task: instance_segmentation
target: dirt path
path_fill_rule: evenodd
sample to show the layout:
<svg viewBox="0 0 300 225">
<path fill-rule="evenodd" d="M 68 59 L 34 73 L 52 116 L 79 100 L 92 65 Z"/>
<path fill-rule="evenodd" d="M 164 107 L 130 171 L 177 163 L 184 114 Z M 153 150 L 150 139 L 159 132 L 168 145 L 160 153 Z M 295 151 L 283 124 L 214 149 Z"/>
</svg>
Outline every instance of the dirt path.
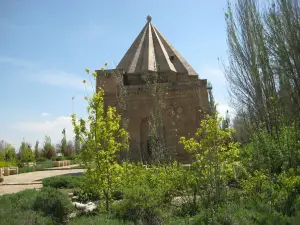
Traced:
<svg viewBox="0 0 300 225">
<path fill-rule="evenodd" d="M 57 170 L 50 170 L 33 172 L 20 174 L 17 175 L 5 176 L 3 185 L 0 186 L 0 195 L 19 192 L 20 191 L 27 189 L 41 188 L 42 186 L 42 182 L 41 184 L 42 179 L 49 177 L 68 174 L 76 174 L 84 172 L 84 169 L 75 169 L 69 168 L 71 169 Z"/>
</svg>

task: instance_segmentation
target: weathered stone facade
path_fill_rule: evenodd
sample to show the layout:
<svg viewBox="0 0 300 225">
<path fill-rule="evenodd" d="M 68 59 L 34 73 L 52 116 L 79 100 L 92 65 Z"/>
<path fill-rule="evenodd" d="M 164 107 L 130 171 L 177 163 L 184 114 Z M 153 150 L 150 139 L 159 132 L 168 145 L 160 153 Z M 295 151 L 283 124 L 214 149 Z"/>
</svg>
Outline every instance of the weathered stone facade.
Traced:
<svg viewBox="0 0 300 225">
<path fill-rule="evenodd" d="M 149 129 L 148 123 L 150 114 L 153 108 L 153 100 L 142 76 L 150 76 L 155 73 L 162 78 L 162 82 L 168 87 L 164 97 L 163 119 L 164 127 L 164 139 L 170 155 L 181 163 L 189 163 L 191 160 L 191 156 L 185 152 L 182 145 L 178 143 L 180 136 L 192 137 L 200 123 L 200 121 L 208 107 L 207 80 L 200 80 L 198 75 L 192 68 L 175 49 L 159 32 L 151 23 L 151 18 L 147 17 L 148 22 L 127 52 L 115 70 L 97 71 L 97 87 L 101 86 L 104 90 L 105 94 L 104 101 L 106 106 L 116 106 L 120 112 L 119 96 L 121 92 L 119 86 L 121 80 L 123 88 L 122 98 L 126 103 L 126 111 L 124 112 L 129 120 L 128 129 L 130 136 L 130 146 L 129 159 L 136 161 L 142 161 L 146 162 L 150 160 L 149 149 L 147 144 Z"/>
</svg>

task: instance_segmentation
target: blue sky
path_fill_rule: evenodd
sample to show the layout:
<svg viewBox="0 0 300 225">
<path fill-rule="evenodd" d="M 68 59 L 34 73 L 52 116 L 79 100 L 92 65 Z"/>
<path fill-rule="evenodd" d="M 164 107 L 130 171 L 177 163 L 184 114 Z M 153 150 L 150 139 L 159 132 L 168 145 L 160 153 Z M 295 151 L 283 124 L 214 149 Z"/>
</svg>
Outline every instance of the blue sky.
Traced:
<svg viewBox="0 0 300 225">
<path fill-rule="evenodd" d="M 72 96 L 75 96 L 74 110 L 80 116 L 86 116 L 86 105 L 83 97 L 85 93 L 82 80 L 86 79 L 85 68 L 100 69 L 106 61 L 109 68 L 113 68 L 121 59 L 145 24 L 147 15 L 152 15 L 152 22 L 156 27 L 194 68 L 202 79 L 207 79 L 212 83 L 215 97 L 219 105 L 219 109 L 222 115 L 228 108 L 228 92 L 223 73 L 218 58 L 226 61 L 227 57 L 226 30 L 224 15 L 226 8 L 226 0 L 191 0 L 187 1 L 177 0 L 153 0 L 149 1 L 133 0 L 120 1 L 112 0 L 108 1 L 94 0 L 85 1 L 81 0 L 53 0 L 49 1 L 33 0 L 0 0 L 0 90 L 0 141 L 5 140 L 18 148 L 23 138 L 34 145 L 36 140 L 43 142 L 45 134 L 50 135 L 54 143 L 60 142 L 62 129 L 66 128 L 68 137 L 72 138 L 72 127 L 70 121 L 70 116 L 72 112 Z"/>
</svg>

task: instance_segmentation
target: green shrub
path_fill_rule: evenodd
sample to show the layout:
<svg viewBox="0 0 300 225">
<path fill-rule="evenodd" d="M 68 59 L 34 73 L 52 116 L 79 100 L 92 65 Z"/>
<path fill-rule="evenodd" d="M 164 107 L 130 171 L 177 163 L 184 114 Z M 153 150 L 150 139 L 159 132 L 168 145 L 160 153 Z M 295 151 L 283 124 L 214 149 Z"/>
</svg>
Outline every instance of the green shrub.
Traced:
<svg viewBox="0 0 300 225">
<path fill-rule="evenodd" d="M 59 156 L 55 158 L 54 161 L 61 161 L 65 160 L 65 157 L 63 156 Z"/>
<path fill-rule="evenodd" d="M 83 176 L 81 175 L 74 176 L 70 175 L 61 175 L 63 176 L 58 176 L 46 178 L 42 181 L 44 187 L 61 188 L 76 188 L 81 186 L 81 183 L 83 179 Z"/>
<path fill-rule="evenodd" d="M 1 184 L 4 180 L 4 178 L 2 177 L 0 177 L 0 182 Z"/>
<path fill-rule="evenodd" d="M 113 210 L 115 214 L 115 217 L 121 220 L 134 222 L 136 224 L 155 225 L 159 225 L 164 224 L 163 221 L 162 215 L 160 209 L 157 207 L 143 206 L 139 206 L 134 204 L 134 201 L 128 200 L 121 200 L 113 204 Z"/>
<path fill-rule="evenodd" d="M 110 218 L 110 217 L 106 215 L 100 214 L 101 215 L 91 216 L 83 216 L 76 218 L 68 224 L 73 225 L 86 225 L 84 224 L 93 225 L 101 225 L 99 224 L 108 225 L 131 225 L 135 224 L 129 221 L 121 221 L 117 219 Z"/>
<path fill-rule="evenodd" d="M 52 160 L 46 160 L 42 162 L 41 163 L 36 165 L 36 169 L 37 171 L 41 171 L 47 168 L 51 168 L 53 167 L 53 163 Z"/>
<path fill-rule="evenodd" d="M 3 167 L 8 167 L 15 166 L 15 163 L 11 162 L 4 161 L 0 161 L 0 168 Z"/>
<path fill-rule="evenodd" d="M 43 162 L 49 160 L 45 157 L 40 157 L 36 159 L 36 162 Z"/>
<path fill-rule="evenodd" d="M 19 224 L 22 225 L 49 225 L 54 224 L 50 218 L 43 217 L 40 213 L 33 211 L 33 206 L 37 196 L 41 193 L 36 190 L 26 190 L 15 194 L 7 194 L 0 197 L 0 224 L 11 225 Z"/>
<path fill-rule="evenodd" d="M 26 166 L 19 168 L 19 173 L 23 173 L 34 172 L 36 171 L 36 167 L 34 166 Z"/>
<path fill-rule="evenodd" d="M 73 154 L 74 155 L 66 156 L 65 159 L 68 160 L 75 160 L 76 158 L 77 157 Z"/>
<path fill-rule="evenodd" d="M 0 224 L 7 225 L 51 225 L 55 224 L 53 222 L 50 218 L 44 217 L 38 213 L 34 211 L 28 210 L 30 211 L 22 211 L 14 208 L 12 209 L 6 208 L 0 211 Z"/>
<path fill-rule="evenodd" d="M 18 208 L 22 210 L 31 210 L 33 209 L 33 205 L 37 196 L 38 196 L 39 192 L 40 191 L 34 190 L 32 190 L 28 189 L 17 193 L 15 194 L 8 194 L 1 196 L 0 201 L 0 206 L 2 206 L 2 203 L 9 203 L 12 207 L 13 208 Z"/>
<path fill-rule="evenodd" d="M 78 200 L 81 202 L 85 203 L 91 201 L 96 201 L 101 200 L 101 198 L 98 193 L 97 193 L 92 189 L 86 190 L 88 189 L 83 190 L 81 189 L 76 191 L 75 190 L 74 195 L 78 196 Z"/>
<path fill-rule="evenodd" d="M 58 222 L 62 222 L 66 221 L 68 214 L 72 213 L 73 207 L 73 206 L 70 200 L 67 195 L 56 189 L 48 187 L 44 188 L 43 188 L 39 195 L 36 198 L 33 207 L 35 211 L 41 212 L 45 215 L 48 216 Z"/>
</svg>

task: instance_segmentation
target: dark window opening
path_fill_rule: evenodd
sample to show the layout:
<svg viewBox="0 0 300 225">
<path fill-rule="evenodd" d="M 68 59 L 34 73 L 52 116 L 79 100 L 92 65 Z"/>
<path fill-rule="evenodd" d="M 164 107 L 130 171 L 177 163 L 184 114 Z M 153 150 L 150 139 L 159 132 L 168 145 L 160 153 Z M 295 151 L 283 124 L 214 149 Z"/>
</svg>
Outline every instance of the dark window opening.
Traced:
<svg viewBox="0 0 300 225">
<path fill-rule="evenodd" d="M 175 58 L 175 57 L 176 56 L 172 55 L 169 57 L 172 62 Z"/>
<path fill-rule="evenodd" d="M 123 76 L 123 84 L 125 85 L 129 85 L 129 81 L 127 73 L 126 72 Z"/>
</svg>

